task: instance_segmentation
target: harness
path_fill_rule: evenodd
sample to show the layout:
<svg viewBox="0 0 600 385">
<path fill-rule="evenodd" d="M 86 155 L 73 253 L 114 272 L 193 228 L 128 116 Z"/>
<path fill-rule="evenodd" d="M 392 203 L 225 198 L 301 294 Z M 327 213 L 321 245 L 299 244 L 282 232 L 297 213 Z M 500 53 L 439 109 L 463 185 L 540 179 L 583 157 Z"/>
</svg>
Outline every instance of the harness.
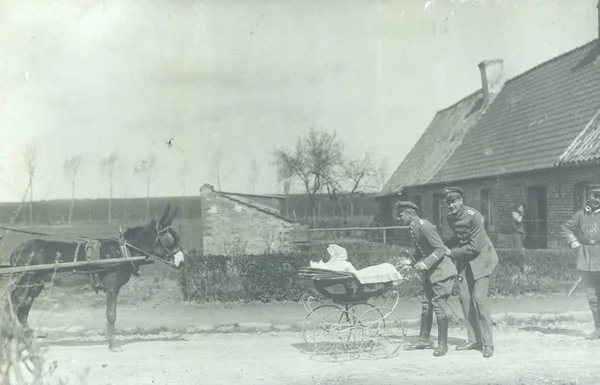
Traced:
<svg viewBox="0 0 600 385">
<path fill-rule="evenodd" d="M 138 252 L 147 257 L 149 257 L 159 261 L 165 264 L 169 265 L 173 262 L 175 253 L 166 245 L 164 240 L 165 236 L 169 236 L 174 243 L 173 237 L 167 232 L 173 227 L 169 226 L 162 229 L 158 229 L 158 222 L 155 230 L 157 230 L 157 234 L 154 240 L 154 243 L 158 242 L 163 248 L 169 257 L 168 260 L 156 256 L 126 242 L 123 236 L 123 232 L 120 226 L 119 231 L 119 240 L 118 238 L 120 250 L 122 257 L 126 258 L 131 256 L 130 249 L 132 249 Z"/>
<path fill-rule="evenodd" d="M 119 226 L 119 238 L 98 239 L 82 236 L 62 236 L 58 234 L 53 234 L 16 229 L 0 225 L 0 229 L 7 231 L 52 238 L 63 238 L 77 241 L 77 245 L 75 250 L 73 262 L 79 261 L 79 251 L 84 244 L 86 260 L 99 260 L 100 256 L 101 240 L 115 241 L 116 240 L 119 244 L 120 253 L 122 258 L 126 258 L 131 257 L 130 248 L 147 257 L 152 258 L 168 265 L 174 260 L 174 254 L 164 242 L 165 232 L 172 240 L 172 236 L 168 232 L 172 227 L 168 226 L 163 229 L 158 229 L 158 222 L 156 227 L 157 233 L 154 243 L 158 241 L 169 256 L 168 261 L 143 250 L 127 242 L 124 238 L 121 226 Z M 57 263 L 60 256 L 61 255 L 57 255 Z"/>
</svg>

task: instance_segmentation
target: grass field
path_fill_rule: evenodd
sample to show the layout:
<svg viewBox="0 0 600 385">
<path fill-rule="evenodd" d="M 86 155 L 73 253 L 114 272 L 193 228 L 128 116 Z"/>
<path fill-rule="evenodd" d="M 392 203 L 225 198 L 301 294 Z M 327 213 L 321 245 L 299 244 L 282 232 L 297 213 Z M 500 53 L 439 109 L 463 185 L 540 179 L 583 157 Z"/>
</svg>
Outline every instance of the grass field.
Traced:
<svg viewBox="0 0 600 385">
<path fill-rule="evenodd" d="M 200 196 L 189 196 L 185 197 L 152 197 L 149 201 L 149 216 L 157 218 L 161 215 L 165 205 L 169 203 L 180 208 L 180 218 L 197 219 L 201 217 L 201 201 Z M 50 201 L 34 201 L 32 205 L 32 216 L 34 224 L 45 225 L 52 223 L 67 223 L 71 200 L 52 200 Z M 106 223 L 108 218 L 108 199 L 82 199 L 74 201 L 72 221 L 76 223 L 101 222 Z M 364 226 L 371 222 L 374 216 L 378 211 L 378 205 L 372 194 L 351 197 L 352 204 L 346 207 L 348 215 L 346 226 Z M 112 200 L 112 218 L 117 221 L 132 222 L 144 220 L 146 212 L 146 198 L 123 198 Z M 333 201 L 326 196 L 318 196 L 317 200 L 318 214 L 317 223 L 319 227 L 341 227 L 339 207 L 335 207 Z M 0 222 L 5 222 L 17 214 L 14 223 L 20 225 L 29 225 L 29 203 L 21 204 L 17 202 L 0 202 Z M 301 194 L 287 196 L 287 205 L 282 203 L 283 214 L 304 223 L 308 209 L 306 196 Z"/>
</svg>

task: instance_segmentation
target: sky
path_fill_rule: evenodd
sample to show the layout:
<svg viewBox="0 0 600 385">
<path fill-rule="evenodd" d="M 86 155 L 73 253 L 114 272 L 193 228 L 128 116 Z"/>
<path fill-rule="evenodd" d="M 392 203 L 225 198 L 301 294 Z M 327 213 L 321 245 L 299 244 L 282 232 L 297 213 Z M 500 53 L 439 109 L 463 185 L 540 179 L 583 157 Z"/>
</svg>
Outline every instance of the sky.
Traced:
<svg viewBox="0 0 600 385">
<path fill-rule="evenodd" d="M 142 162 L 155 155 L 158 173 L 150 192 L 153 196 L 195 195 L 205 182 L 216 186 L 215 155 L 220 151 L 221 190 L 250 193 L 250 163 L 255 159 L 260 169 L 254 192 L 258 194 L 279 193 L 283 190 L 271 161 L 274 148 L 289 148 L 312 127 L 337 133 L 350 156 L 359 156 L 370 149 L 392 174 L 411 149 L 436 113 L 481 88 L 479 61 L 502 58 L 507 78 L 511 78 L 539 64 L 598 37 L 597 0 L 478 0 L 252 0 L 183 0 L 62 1 L 0 0 L 0 201 L 21 201 L 29 183 L 24 160 L 25 147 L 34 143 L 38 148 L 38 164 L 33 183 L 34 200 L 70 198 L 71 186 L 63 172 L 65 158 L 82 155 L 82 166 L 75 184 L 76 198 L 106 198 L 110 192 L 99 168 L 101 159 L 116 151 L 120 161 L 114 187 L 114 197 L 145 197 L 147 188 L 138 171 Z M 180 171 L 185 161 L 189 170 L 183 179 Z"/>
</svg>

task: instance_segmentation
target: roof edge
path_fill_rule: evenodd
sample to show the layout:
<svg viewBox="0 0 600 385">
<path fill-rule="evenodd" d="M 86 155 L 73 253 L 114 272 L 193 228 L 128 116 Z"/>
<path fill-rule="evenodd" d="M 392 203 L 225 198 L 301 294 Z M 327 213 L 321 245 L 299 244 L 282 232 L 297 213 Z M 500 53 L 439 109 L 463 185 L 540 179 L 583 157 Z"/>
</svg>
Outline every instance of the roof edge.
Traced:
<svg viewBox="0 0 600 385">
<path fill-rule="evenodd" d="M 552 166 L 529 170 L 509 173 L 493 174 L 484 176 L 469 178 L 457 179 L 445 182 L 443 181 L 439 182 L 427 183 L 419 185 L 414 185 L 406 186 L 403 188 L 418 188 L 429 187 L 437 185 L 445 185 L 469 182 L 485 179 L 490 179 L 506 177 L 508 176 L 526 174 L 535 172 L 548 171 L 558 169 L 569 168 L 583 166 L 589 166 L 600 165 L 600 158 L 569 163 L 556 164 Z"/>
<path fill-rule="evenodd" d="M 273 195 L 267 194 L 255 194 L 237 193 L 233 192 L 219 191 L 220 193 L 228 195 L 238 196 L 251 197 L 261 198 L 280 199 L 286 199 L 285 195 L 277 194 L 271 194 Z"/>
<path fill-rule="evenodd" d="M 433 123 L 437 119 L 439 115 L 443 114 L 455 108 L 460 104 L 466 101 L 471 98 L 475 98 L 483 94 L 483 89 L 481 88 L 464 97 L 450 106 L 440 110 L 436 111 L 433 117 L 430 121 L 427 127 L 423 132 L 413 147 L 392 174 L 388 180 L 389 181 L 402 166 L 404 163 L 416 149 L 419 142 L 423 136 L 430 128 Z M 403 187 L 398 191 L 393 191 L 385 194 L 381 192 L 376 194 L 375 198 L 377 198 L 399 194 L 401 193 Z M 479 116 L 477 120 L 483 115 L 489 106 L 488 104 L 482 111 L 478 112 Z M 494 102 L 492 101 L 490 105 Z"/>
<path fill-rule="evenodd" d="M 595 43 L 600 43 L 600 39 L 596 38 L 586 43 L 571 49 L 561 54 L 542 62 L 519 74 L 511 78 L 506 80 L 506 84 L 527 75 L 532 72 L 543 66 L 561 58 L 565 56 L 570 55 L 579 50 L 582 50 Z"/>
<path fill-rule="evenodd" d="M 291 219 L 275 213 L 268 210 L 263 209 L 259 207 L 227 195 L 219 191 L 214 191 L 214 193 L 222 197 L 235 202 L 251 208 L 266 214 L 282 220 L 287 222 L 291 224 L 296 224 L 297 222 Z"/>
</svg>

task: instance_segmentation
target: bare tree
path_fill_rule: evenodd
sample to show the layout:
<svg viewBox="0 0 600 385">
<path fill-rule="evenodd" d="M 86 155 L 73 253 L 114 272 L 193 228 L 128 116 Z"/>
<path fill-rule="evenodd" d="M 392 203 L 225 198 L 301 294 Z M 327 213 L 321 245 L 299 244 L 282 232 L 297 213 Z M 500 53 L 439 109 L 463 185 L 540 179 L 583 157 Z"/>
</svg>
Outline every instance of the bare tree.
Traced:
<svg viewBox="0 0 600 385">
<path fill-rule="evenodd" d="M 102 176 L 109 181 L 109 194 L 108 217 L 108 222 L 111 223 L 112 219 L 112 205 L 113 191 L 114 179 L 116 174 L 118 157 L 117 153 L 113 153 L 102 159 L 100 164 Z"/>
<path fill-rule="evenodd" d="M 187 181 L 189 170 L 187 160 L 184 159 L 182 164 L 179 170 L 179 179 L 182 189 L 182 200 L 181 204 L 182 210 L 181 209 L 182 218 L 185 219 L 185 215 L 186 211 L 185 206 L 185 198 L 187 194 Z"/>
<path fill-rule="evenodd" d="M 382 159 L 377 167 L 373 176 L 373 183 L 377 190 L 379 191 L 382 189 L 389 178 L 389 169 L 387 159 Z"/>
<path fill-rule="evenodd" d="M 361 157 L 354 159 L 343 159 L 339 166 L 328 177 L 326 181 L 326 190 L 329 197 L 340 210 L 341 214 L 344 218 L 348 213 L 348 204 L 352 216 L 354 212 L 353 198 L 358 195 L 362 195 L 366 193 L 377 191 L 379 187 L 375 179 L 377 175 L 378 167 L 374 159 L 372 152 L 369 150 Z"/>
<path fill-rule="evenodd" d="M 213 178 L 216 183 L 218 190 L 222 190 L 222 184 L 232 173 L 234 169 L 234 166 L 231 167 L 227 173 L 223 173 L 223 148 L 219 145 L 215 150 L 212 157 L 212 166 L 211 173 Z"/>
<path fill-rule="evenodd" d="M 157 161 L 156 157 L 152 152 L 147 159 L 142 160 L 139 166 L 135 170 L 137 174 L 141 177 L 144 182 L 146 186 L 146 205 L 145 220 L 147 221 L 149 217 L 150 199 L 150 191 L 152 184 L 156 178 L 158 174 L 158 170 L 156 169 Z"/>
<path fill-rule="evenodd" d="M 250 164 L 250 181 L 251 193 L 254 194 L 255 190 L 255 185 L 257 180 L 260 173 L 260 171 L 258 163 L 256 159 L 253 159 Z"/>
<path fill-rule="evenodd" d="M 75 199 L 75 190 L 76 180 L 79 172 L 81 168 L 82 160 L 82 155 L 78 155 L 72 157 L 65 160 L 63 167 L 66 179 L 71 183 L 71 202 L 69 212 L 69 223 L 71 223 Z"/>
<path fill-rule="evenodd" d="M 294 150 L 277 149 L 274 154 L 274 163 L 277 168 L 280 181 L 286 179 L 295 178 L 301 181 L 308 200 L 308 211 L 311 216 L 313 228 L 316 226 L 316 200 L 317 194 L 321 193 L 342 161 L 342 145 L 335 133 L 331 134 L 311 128 L 305 137 L 299 138 Z"/>
<path fill-rule="evenodd" d="M 212 174 L 214 179 L 215 178 L 216 179 L 216 183 L 218 190 L 221 190 L 221 167 L 223 151 L 221 147 L 220 146 L 215 149 L 213 156 Z"/>
<path fill-rule="evenodd" d="M 285 207 L 286 217 L 288 218 L 290 217 L 289 212 L 289 195 L 291 187 L 291 180 L 289 179 L 285 179 L 283 184 L 285 197 Z"/>
<path fill-rule="evenodd" d="M 29 199 L 29 220 L 30 226 L 33 225 L 33 203 L 32 205 L 33 197 L 33 180 L 37 166 L 37 147 L 35 143 L 31 143 L 26 146 L 24 156 L 25 165 L 28 175 Z"/>
<path fill-rule="evenodd" d="M 336 135 L 311 129 L 305 137 L 298 139 L 295 149 L 288 151 L 279 149 L 275 153 L 275 159 L 274 163 L 277 167 L 280 180 L 290 178 L 299 179 L 302 183 L 308 199 L 308 210 L 312 217 L 312 224 L 316 227 L 317 207 L 317 196 L 324 193 L 334 202 L 334 214 L 337 206 L 345 222 L 346 212 L 346 203 L 350 201 L 350 208 L 353 213 L 352 197 L 361 194 L 378 189 L 373 182 L 377 168 L 371 151 L 367 151 L 364 155 L 356 158 L 351 158 L 344 154 L 343 145 Z"/>
</svg>

